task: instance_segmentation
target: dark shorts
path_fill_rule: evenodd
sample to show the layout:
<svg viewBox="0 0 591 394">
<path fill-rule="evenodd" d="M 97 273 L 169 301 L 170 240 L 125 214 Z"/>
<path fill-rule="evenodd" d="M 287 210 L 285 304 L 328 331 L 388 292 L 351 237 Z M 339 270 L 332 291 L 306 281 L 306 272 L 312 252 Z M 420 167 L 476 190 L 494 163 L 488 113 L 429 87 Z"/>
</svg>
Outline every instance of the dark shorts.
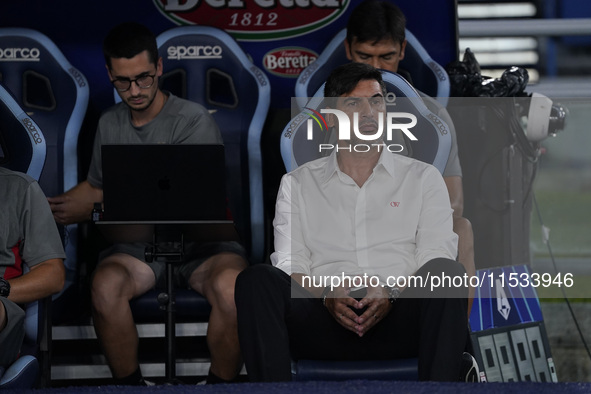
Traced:
<svg viewBox="0 0 591 394">
<path fill-rule="evenodd" d="M 14 362 L 18 357 L 25 333 L 24 324 L 25 313 L 23 309 L 15 303 L 4 298 L 0 298 L 0 304 L 1 302 L 6 310 L 7 322 L 6 326 L 0 333 L 0 367 L 6 368 Z"/>
<path fill-rule="evenodd" d="M 173 282 L 175 287 L 180 288 L 189 288 L 188 281 L 193 271 L 209 258 L 220 253 L 235 253 L 247 260 L 246 252 L 242 246 L 237 242 L 232 241 L 228 242 L 216 242 L 201 244 L 196 244 L 190 243 L 185 246 L 183 263 L 175 263 L 173 267 Z M 146 262 L 145 251 L 150 244 L 144 243 L 133 243 L 131 244 L 117 244 L 113 245 L 102 252 L 99 257 L 99 262 L 111 255 L 118 253 L 122 253 L 130 255 L 144 262 L 151 268 L 154 273 L 156 281 L 156 287 L 161 288 L 165 288 L 165 283 L 166 261 L 158 261 Z M 173 249 L 177 244 L 172 243 L 167 245 Z"/>
</svg>

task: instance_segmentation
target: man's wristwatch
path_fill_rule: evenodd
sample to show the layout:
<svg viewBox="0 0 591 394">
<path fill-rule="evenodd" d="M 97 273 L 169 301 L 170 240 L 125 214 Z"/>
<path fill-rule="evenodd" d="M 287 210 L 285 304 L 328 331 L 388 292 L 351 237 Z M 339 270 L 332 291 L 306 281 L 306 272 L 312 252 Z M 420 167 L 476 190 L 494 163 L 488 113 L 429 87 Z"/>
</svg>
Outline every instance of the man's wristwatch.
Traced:
<svg viewBox="0 0 591 394">
<path fill-rule="evenodd" d="M 329 293 L 332 291 L 330 286 L 326 286 L 323 290 L 321 294 L 322 303 L 325 307 L 326 305 L 326 299 Z"/>
<path fill-rule="evenodd" d="M 390 302 L 390 303 L 394 303 L 399 297 L 401 293 L 401 291 L 398 287 L 394 287 L 384 286 L 384 288 L 387 292 L 388 294 L 388 298 Z"/>
<path fill-rule="evenodd" d="M 0 296 L 4 297 L 8 297 L 10 293 L 10 283 L 5 279 L 1 277 L 0 278 Z"/>
</svg>

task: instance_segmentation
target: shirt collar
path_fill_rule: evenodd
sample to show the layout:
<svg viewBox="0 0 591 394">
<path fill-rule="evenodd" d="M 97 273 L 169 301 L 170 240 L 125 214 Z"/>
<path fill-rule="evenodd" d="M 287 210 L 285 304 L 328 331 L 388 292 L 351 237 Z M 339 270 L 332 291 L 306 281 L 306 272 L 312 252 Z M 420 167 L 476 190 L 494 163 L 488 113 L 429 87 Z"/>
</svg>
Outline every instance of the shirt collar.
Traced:
<svg viewBox="0 0 591 394">
<path fill-rule="evenodd" d="M 324 174 L 322 180 L 323 184 L 324 183 L 328 182 L 333 175 L 337 173 L 338 169 L 338 166 L 336 154 L 336 150 L 335 148 L 329 157 L 324 168 Z"/>
<path fill-rule="evenodd" d="M 394 158 L 392 157 L 394 153 L 389 152 L 385 146 L 384 146 L 377 164 L 374 169 L 374 173 L 377 168 L 384 168 L 391 177 L 394 178 L 395 174 Z M 334 174 L 338 173 L 339 170 L 336 153 L 336 148 L 328 158 L 322 180 L 323 184 L 324 183 L 328 182 Z"/>
</svg>

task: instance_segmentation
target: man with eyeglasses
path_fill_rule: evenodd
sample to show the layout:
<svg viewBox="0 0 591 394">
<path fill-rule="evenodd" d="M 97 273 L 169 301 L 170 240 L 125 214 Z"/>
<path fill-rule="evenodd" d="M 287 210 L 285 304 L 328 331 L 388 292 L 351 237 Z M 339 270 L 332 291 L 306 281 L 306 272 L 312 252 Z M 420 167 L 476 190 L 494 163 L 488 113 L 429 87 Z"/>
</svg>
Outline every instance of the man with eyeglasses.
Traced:
<svg viewBox="0 0 591 394">
<path fill-rule="evenodd" d="M 155 37 L 149 29 L 136 23 L 124 23 L 112 29 L 104 40 L 103 49 L 108 74 L 122 101 L 103 113 L 99 121 L 92 159 L 87 180 L 60 196 L 49 198 L 55 220 L 62 224 L 86 221 L 90 218 L 94 203 L 102 201 L 101 145 L 109 144 L 223 144 L 220 132 L 212 117 L 203 106 L 175 96 L 158 88 L 158 80 L 163 74 L 162 60 L 159 56 Z M 142 377 L 137 358 L 138 336 L 129 304 L 131 299 L 143 294 L 156 285 L 164 285 L 165 262 L 145 262 L 145 244 L 117 244 L 102 252 L 91 285 L 94 326 L 110 368 L 117 384 L 136 385 L 149 384 Z M 244 249 L 236 242 L 221 242 L 192 250 L 190 261 L 179 266 L 174 278 L 178 285 L 192 288 L 206 297 L 212 307 L 208 327 L 207 340 L 211 356 L 211 366 L 207 382 L 215 383 L 233 380 L 239 373 L 241 365 L 234 300 L 234 287 L 236 276 L 247 266 Z"/>
</svg>

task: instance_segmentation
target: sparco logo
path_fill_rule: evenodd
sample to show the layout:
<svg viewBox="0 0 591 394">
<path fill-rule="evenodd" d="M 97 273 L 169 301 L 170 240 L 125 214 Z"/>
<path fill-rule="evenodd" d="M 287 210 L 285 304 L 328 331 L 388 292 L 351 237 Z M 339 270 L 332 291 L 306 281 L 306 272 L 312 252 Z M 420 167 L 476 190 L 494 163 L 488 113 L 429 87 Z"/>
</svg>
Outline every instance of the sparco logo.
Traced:
<svg viewBox="0 0 591 394">
<path fill-rule="evenodd" d="M 217 46 L 191 46 L 187 47 L 183 46 L 169 46 L 167 49 L 168 59 L 176 60 L 187 59 L 193 60 L 198 59 L 222 59 L 222 47 L 215 45 Z"/>
<path fill-rule="evenodd" d="M 438 79 L 442 81 L 443 81 L 447 80 L 447 76 L 442 70 L 437 63 L 433 62 L 431 62 L 427 65 L 434 71 L 437 76 Z"/>
<path fill-rule="evenodd" d="M 0 61 L 40 61 L 40 50 L 37 48 L 0 48 Z"/>
<path fill-rule="evenodd" d="M 308 79 L 316 70 L 319 67 L 317 63 L 315 64 L 313 63 L 308 67 L 304 70 L 302 72 L 298 79 L 298 83 L 301 84 L 306 84 L 306 83 Z"/>
<path fill-rule="evenodd" d="M 86 86 L 86 82 L 84 76 L 76 69 L 72 67 L 68 70 L 69 72 L 76 81 L 80 87 L 82 87 Z"/>
<path fill-rule="evenodd" d="M 441 135 L 445 135 L 448 133 L 448 129 L 446 124 L 438 117 L 431 113 L 427 115 L 429 116 L 428 117 L 437 128 L 439 131 Z"/>
<path fill-rule="evenodd" d="M 36 144 L 42 143 L 43 141 L 41 136 L 39 132 L 36 128 L 33 122 L 32 122 L 30 118 L 24 118 L 22 121 L 25 126 L 28 130 Z"/>
<path fill-rule="evenodd" d="M 291 139 L 292 136 L 294 131 L 299 127 L 302 122 L 307 120 L 308 116 L 302 113 L 300 113 L 290 122 L 290 126 L 286 132 L 284 134 L 285 137 Z"/>
<path fill-rule="evenodd" d="M 310 33 L 326 26 L 338 20 L 349 6 L 351 0 L 153 0 L 154 5 L 164 15 L 178 25 L 205 25 L 220 28 L 231 34 L 236 40 L 272 40 L 298 36 Z"/>
<path fill-rule="evenodd" d="M 261 70 L 257 67 L 253 65 L 250 69 L 251 71 L 255 76 L 261 86 L 266 86 L 267 84 L 267 80 Z"/>
</svg>

